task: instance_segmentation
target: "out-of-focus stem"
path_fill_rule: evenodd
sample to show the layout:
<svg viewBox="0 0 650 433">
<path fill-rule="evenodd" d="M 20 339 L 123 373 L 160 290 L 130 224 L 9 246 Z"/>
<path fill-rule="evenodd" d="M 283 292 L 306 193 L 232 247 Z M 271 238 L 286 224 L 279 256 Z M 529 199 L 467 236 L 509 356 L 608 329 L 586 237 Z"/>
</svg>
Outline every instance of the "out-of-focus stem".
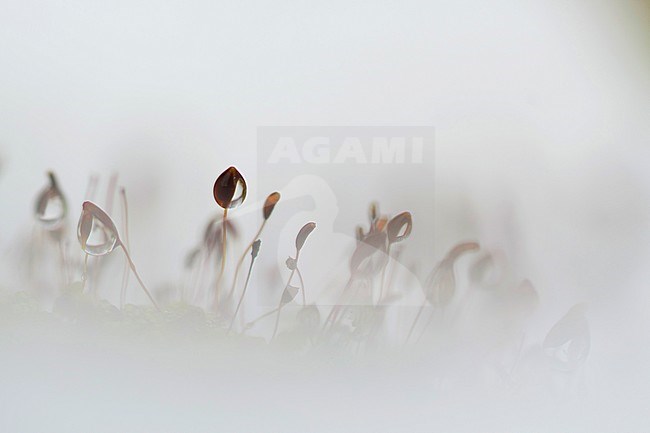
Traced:
<svg viewBox="0 0 650 433">
<path fill-rule="evenodd" d="M 137 271 L 128 251 L 124 244 L 119 243 L 123 250 L 131 268 L 137 280 L 147 296 L 151 301 L 158 311 L 160 311 L 160 308 L 140 277 Z"/>
<path fill-rule="evenodd" d="M 390 253 L 390 249 L 391 245 L 389 241 L 386 251 L 387 259 L 386 263 L 382 268 L 380 283 L 380 287 L 379 296 L 377 301 L 377 305 L 380 305 L 383 295 L 385 280 L 385 276 L 386 270 L 390 263 L 391 258 Z"/>
<path fill-rule="evenodd" d="M 325 333 L 328 324 L 331 320 L 333 324 L 338 315 L 338 313 L 341 308 L 340 302 L 342 302 L 344 297 L 352 284 L 353 278 L 351 275 L 342 292 L 337 300 L 335 305 L 332 308 L 326 319 L 323 324 L 322 333 Z"/>
<path fill-rule="evenodd" d="M 250 322 L 247 323 L 246 326 L 248 328 L 252 326 L 260 320 L 271 315 L 277 311 L 278 311 L 278 307 L 276 307 L 276 308 L 266 313 L 265 313 L 254 320 Z"/>
<path fill-rule="evenodd" d="M 81 279 L 82 279 L 82 293 L 84 292 L 86 284 L 87 278 L 87 268 L 88 258 L 89 256 L 86 252 L 84 255 L 83 267 Z"/>
<path fill-rule="evenodd" d="M 284 305 L 282 302 L 282 298 L 284 294 L 288 288 L 295 273 L 297 268 L 298 255 L 297 253 L 296 262 L 296 268 L 293 269 L 288 279 L 284 289 L 282 293 L 281 298 L 279 304 L 277 308 L 277 314 L 273 333 L 271 339 L 272 341 L 275 337 L 279 326 L 279 324 L 280 315 L 282 308 Z"/>
<path fill-rule="evenodd" d="M 296 271 L 300 281 L 301 287 L 302 299 L 303 303 L 303 307 L 307 306 L 306 305 L 306 298 L 304 281 L 301 273 L 298 267 L 296 267 Z"/>
<path fill-rule="evenodd" d="M 248 245 L 239 259 L 236 266 L 233 278 L 233 282 L 228 295 L 226 299 L 228 300 L 231 299 L 234 293 L 239 272 L 247 254 L 252 248 L 254 243 L 260 236 L 265 226 L 267 220 L 265 219 L 260 226 L 257 232 L 250 243 Z"/>
<path fill-rule="evenodd" d="M 406 343 L 408 343 L 418 321 L 426 304 L 427 300 L 425 299 L 421 305 L 411 327 L 407 336 L 405 344 Z"/>
<path fill-rule="evenodd" d="M 235 320 L 243 301 L 247 288 L 250 278 L 255 258 L 252 256 L 250 265 L 248 270 L 246 279 L 244 287 L 231 321 L 227 334 L 229 334 L 233 326 Z"/>
</svg>

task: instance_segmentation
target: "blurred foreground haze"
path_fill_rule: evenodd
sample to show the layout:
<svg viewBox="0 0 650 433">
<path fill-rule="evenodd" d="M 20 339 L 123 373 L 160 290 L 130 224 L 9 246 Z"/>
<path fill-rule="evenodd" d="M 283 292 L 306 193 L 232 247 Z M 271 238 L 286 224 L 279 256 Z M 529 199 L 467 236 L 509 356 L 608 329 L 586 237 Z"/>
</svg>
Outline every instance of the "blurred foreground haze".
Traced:
<svg viewBox="0 0 650 433">
<path fill-rule="evenodd" d="M 357 179 L 339 179 L 359 206 L 337 210 L 334 226 L 351 241 L 355 224 L 365 223 L 368 203 L 376 199 L 385 212 L 412 211 L 415 234 L 409 240 L 408 259 L 423 259 L 423 276 L 457 241 L 472 240 L 507 257 L 519 281 L 527 277 L 540 293 L 541 323 L 548 329 L 576 303 L 587 302 L 592 341 L 588 363 L 591 391 L 559 409 L 550 406 L 528 420 L 517 412 L 512 431 L 640 431 L 645 428 L 640 410 L 650 402 L 650 320 L 647 313 L 650 297 L 650 4 L 644 0 L 448 2 L 297 2 L 121 1 L 109 2 L 0 0 L 0 288 L 11 291 L 24 290 L 16 272 L 16 253 L 32 233 L 34 197 L 46 183 L 45 171 L 54 170 L 70 203 L 70 223 L 75 227 L 90 174 L 100 175 L 98 198 L 101 202 L 111 173 L 116 172 L 129 197 L 132 254 L 145 281 L 157 288 L 181 279 L 183 258 L 198 240 L 208 219 L 219 211 L 210 193 L 215 179 L 227 167 L 234 164 L 247 178 L 251 200 L 235 213 L 256 212 L 253 203 L 286 184 L 258 172 L 257 135 L 260 126 L 431 126 L 436 130 L 432 156 L 424 161 L 431 176 L 409 179 L 415 186 L 405 192 L 391 176 L 409 170 L 386 165 L 384 175 L 365 179 L 362 165 Z M 292 423 L 284 424 L 270 412 L 260 416 L 270 425 L 240 423 L 249 414 L 243 395 L 230 402 L 233 416 L 222 421 L 237 431 L 400 431 L 425 431 L 447 412 L 409 399 L 428 391 L 415 379 L 418 369 L 394 373 L 408 383 L 405 401 L 388 417 L 390 385 L 373 387 L 372 373 L 359 377 L 356 390 L 340 389 L 347 372 L 336 371 L 337 385 L 318 382 L 331 402 L 346 394 L 365 402 L 359 412 L 374 422 L 337 405 L 328 425 L 323 411 L 310 430 L 298 411 Z M 143 410 L 124 426 L 107 415 L 104 427 L 83 430 L 88 414 L 100 413 L 101 402 L 78 408 L 79 418 L 67 424 L 51 412 L 55 431 L 154 431 L 228 431 L 209 421 L 211 391 L 220 387 L 214 378 L 204 382 L 191 404 L 154 397 L 167 373 L 154 370 L 141 387 L 146 403 L 126 399 Z M 519 407 L 521 401 L 484 406 L 478 396 L 449 395 L 450 413 L 469 418 L 466 424 L 447 414 L 444 431 L 511 431 L 490 412 Z M 29 394 L 37 407 L 46 406 L 60 394 L 50 389 L 4 377 L 0 398 L 21 416 L 30 417 Z M 304 264 L 305 279 L 317 280 L 319 260 L 348 255 L 343 238 L 316 231 L 309 244 L 313 260 Z M 55 406 L 64 414 L 91 385 L 80 380 Z M 21 424 L 18 417 L 3 412 L 4 431 L 43 431 L 38 422 Z M 117 384 L 106 394 L 107 414 L 120 411 L 121 390 Z M 247 377 L 254 403 L 277 398 Z M 10 372 L 20 370 L 21 354 L 0 354 Z M 287 395 L 306 386 L 296 380 L 279 388 Z M 72 354 L 64 354 L 52 364 L 68 370 Z M 271 220 L 277 233 L 295 233 L 295 228 Z M 251 218 L 242 229 L 249 239 L 258 221 Z M 557 413 L 566 424 L 545 421 L 544 412 Z M 596 413 L 603 412 L 620 421 L 593 422 Z M 200 383 L 202 375 L 188 368 L 188 383 Z M 147 302 L 132 282 L 133 302 Z M 378 412 L 363 398 L 374 390 Z M 156 425 L 143 420 L 150 416 L 169 420 Z M 394 420 L 425 418 L 417 425 Z M 319 222 L 317 209 L 303 218 Z M 179 407 L 178 417 L 169 414 L 168 407 Z M 471 422 L 472 415 L 493 423 Z M 276 402 L 278 413 L 291 413 Z M 305 414 L 315 408 L 303 402 Z M 26 394 L 15 400 L 8 392 Z"/>
</svg>

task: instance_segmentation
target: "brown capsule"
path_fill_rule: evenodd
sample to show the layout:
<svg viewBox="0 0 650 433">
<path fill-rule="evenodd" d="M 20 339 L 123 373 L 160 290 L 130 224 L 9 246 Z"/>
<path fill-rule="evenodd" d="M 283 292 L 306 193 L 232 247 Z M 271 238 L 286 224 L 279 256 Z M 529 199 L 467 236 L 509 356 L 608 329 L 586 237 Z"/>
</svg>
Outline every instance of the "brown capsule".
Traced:
<svg viewBox="0 0 650 433">
<path fill-rule="evenodd" d="M 50 187 L 54 189 L 58 189 L 58 182 L 57 182 L 55 174 L 51 171 L 48 171 L 47 174 L 48 177 L 50 182 Z"/>
<path fill-rule="evenodd" d="M 307 238 L 314 229 L 315 229 L 316 225 L 314 222 L 309 222 L 302 227 L 299 232 L 296 238 L 296 243 L 295 241 L 297 251 L 301 250 Z"/>
<path fill-rule="evenodd" d="M 467 252 L 477 251 L 480 247 L 478 243 L 469 241 L 471 242 L 466 242 L 458 244 L 451 249 L 447 254 L 446 259 L 453 262 L 457 259 L 463 254 Z"/>
<path fill-rule="evenodd" d="M 215 182 L 213 189 L 213 195 L 217 203 L 224 209 L 232 209 L 242 204 L 246 197 L 247 189 L 246 183 L 242 175 L 236 168 L 231 166 L 220 175 Z"/>
<path fill-rule="evenodd" d="M 372 202 L 369 207 L 369 217 L 371 224 L 378 218 L 379 212 L 378 207 L 378 203 L 376 202 Z"/>
<path fill-rule="evenodd" d="M 390 244 L 394 243 L 399 242 L 405 239 L 410 235 L 412 228 L 412 215 L 408 212 L 402 212 L 391 219 L 387 224 L 387 229 L 388 241 Z"/>
<path fill-rule="evenodd" d="M 264 220 L 268 220 L 274 209 L 274 208 L 279 201 L 281 197 L 280 192 L 273 192 L 266 198 L 263 209 L 263 214 Z"/>
<path fill-rule="evenodd" d="M 450 303 L 456 291 L 456 282 L 454 268 L 455 261 L 464 253 L 477 250 L 479 247 L 477 243 L 473 242 L 465 242 L 457 245 L 452 248 L 441 262 L 436 266 L 427 279 L 423 288 L 426 297 L 432 305 L 444 307 Z"/>
<path fill-rule="evenodd" d="M 357 242 L 359 242 L 363 240 L 365 236 L 363 229 L 363 227 L 359 226 L 357 226 L 355 231 L 355 235 Z"/>
<path fill-rule="evenodd" d="M 388 221 L 386 216 L 381 216 L 374 221 L 374 226 L 373 224 L 374 231 L 381 232 L 383 231 L 386 226 Z"/>
</svg>

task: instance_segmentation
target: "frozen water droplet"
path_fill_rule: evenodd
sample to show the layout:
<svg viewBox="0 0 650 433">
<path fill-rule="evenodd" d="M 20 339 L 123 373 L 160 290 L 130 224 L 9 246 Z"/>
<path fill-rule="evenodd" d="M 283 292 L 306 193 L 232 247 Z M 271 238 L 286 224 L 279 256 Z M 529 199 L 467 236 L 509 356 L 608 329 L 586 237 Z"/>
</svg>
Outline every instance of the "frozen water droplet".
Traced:
<svg viewBox="0 0 650 433">
<path fill-rule="evenodd" d="M 61 226 L 67 214 L 67 204 L 65 199 L 58 187 L 54 173 L 48 173 L 50 180 L 50 185 L 41 192 L 37 198 L 35 210 L 36 219 L 48 230 L 55 230 Z"/>
<path fill-rule="evenodd" d="M 77 235 L 82 248 L 87 254 L 95 256 L 101 256 L 109 253 L 113 251 L 119 242 L 118 232 L 114 224 L 108 215 L 96 205 L 92 202 L 86 201 L 83 205 L 82 211 L 78 226 Z"/>
</svg>

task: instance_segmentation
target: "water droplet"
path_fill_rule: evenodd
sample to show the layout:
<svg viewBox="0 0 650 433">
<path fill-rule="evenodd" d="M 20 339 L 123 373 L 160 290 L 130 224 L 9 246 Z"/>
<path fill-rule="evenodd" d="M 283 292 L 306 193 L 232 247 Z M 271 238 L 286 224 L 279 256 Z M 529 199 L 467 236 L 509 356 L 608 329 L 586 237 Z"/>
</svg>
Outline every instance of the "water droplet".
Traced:
<svg viewBox="0 0 650 433">
<path fill-rule="evenodd" d="M 54 174 L 51 171 L 48 175 L 50 180 L 50 185 L 46 188 L 38 195 L 36 203 L 35 212 L 36 219 L 48 230 L 55 230 L 60 227 L 64 221 L 67 214 L 67 204 L 65 199 L 59 188 Z"/>
<path fill-rule="evenodd" d="M 87 200 L 83 204 L 77 232 L 78 238 L 82 248 L 88 255 L 99 256 L 105 255 L 113 251 L 119 242 L 119 238 L 117 230 L 113 222 L 107 214 L 95 204 Z"/>
</svg>

